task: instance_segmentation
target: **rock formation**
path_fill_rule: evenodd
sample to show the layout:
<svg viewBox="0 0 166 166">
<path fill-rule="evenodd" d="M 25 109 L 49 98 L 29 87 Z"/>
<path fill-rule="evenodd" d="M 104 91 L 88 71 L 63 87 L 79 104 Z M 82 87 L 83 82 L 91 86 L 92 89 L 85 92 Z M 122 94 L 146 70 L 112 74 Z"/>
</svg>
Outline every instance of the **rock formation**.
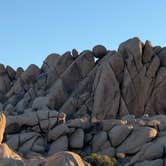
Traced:
<svg viewBox="0 0 166 166">
<path fill-rule="evenodd" d="M 109 51 L 104 46 L 100 45 L 95 46 L 92 51 L 86 50 L 79 54 L 75 48 L 72 52 L 67 52 L 62 55 L 56 54 L 51 54 L 45 59 L 41 68 L 33 64 L 28 67 L 25 71 L 20 67 L 15 71 L 12 67 L 8 66 L 0 65 L 0 111 L 2 112 L 0 122 L 0 141 L 6 143 L 0 145 L 0 149 L 7 148 L 12 150 L 8 158 L 15 160 L 15 156 L 25 162 L 29 159 L 35 158 L 35 162 L 42 161 L 45 166 L 60 162 L 69 157 L 69 165 L 78 165 L 76 160 L 72 161 L 71 158 L 77 158 L 78 161 L 82 160 L 79 156 L 75 156 L 74 152 L 78 154 L 83 158 L 92 153 L 105 154 L 111 157 L 116 157 L 119 166 L 128 165 L 144 166 L 145 165 L 162 165 L 166 164 L 166 104 L 165 100 L 166 96 L 166 47 L 162 48 L 158 46 L 153 47 L 149 40 L 144 43 L 137 38 L 132 38 L 120 44 L 118 51 Z M 63 156 L 59 161 L 53 161 L 59 156 Z M 83 160 L 81 163 L 86 164 Z"/>
</svg>

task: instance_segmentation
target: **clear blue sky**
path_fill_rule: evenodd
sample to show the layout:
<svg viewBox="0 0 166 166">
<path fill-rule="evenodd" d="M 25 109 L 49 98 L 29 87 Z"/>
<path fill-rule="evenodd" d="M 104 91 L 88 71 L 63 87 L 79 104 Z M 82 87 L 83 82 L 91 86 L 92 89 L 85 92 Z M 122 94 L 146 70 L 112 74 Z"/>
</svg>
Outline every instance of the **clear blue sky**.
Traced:
<svg viewBox="0 0 166 166">
<path fill-rule="evenodd" d="M 129 38 L 136 36 L 140 37 L 144 41 L 147 39 L 152 41 L 152 45 L 166 45 L 166 0 L 0 0 L 0 63 L 13 66 L 15 68 L 22 65 L 25 69 L 31 62 L 40 66 L 48 54 L 53 52 L 62 53 L 76 47 L 80 51 L 86 49 L 90 49 L 97 44 L 103 44 L 109 49 L 116 49 L 121 42 Z"/>
</svg>

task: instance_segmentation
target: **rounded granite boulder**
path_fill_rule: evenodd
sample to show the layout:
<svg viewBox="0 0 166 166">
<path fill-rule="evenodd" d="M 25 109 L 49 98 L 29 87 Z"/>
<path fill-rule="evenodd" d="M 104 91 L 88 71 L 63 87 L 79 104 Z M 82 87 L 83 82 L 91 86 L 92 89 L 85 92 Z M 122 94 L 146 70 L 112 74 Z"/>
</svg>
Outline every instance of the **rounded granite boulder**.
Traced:
<svg viewBox="0 0 166 166">
<path fill-rule="evenodd" d="M 104 57 L 107 53 L 107 49 L 103 46 L 102 45 L 98 45 L 93 48 L 93 53 L 96 58 L 100 58 Z"/>
</svg>

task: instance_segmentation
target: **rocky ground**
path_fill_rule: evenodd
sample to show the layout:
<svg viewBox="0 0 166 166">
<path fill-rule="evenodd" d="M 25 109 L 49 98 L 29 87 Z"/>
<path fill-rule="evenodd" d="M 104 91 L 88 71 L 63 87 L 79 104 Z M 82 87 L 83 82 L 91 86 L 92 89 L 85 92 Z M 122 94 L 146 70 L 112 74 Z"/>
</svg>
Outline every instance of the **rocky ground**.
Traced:
<svg viewBox="0 0 166 166">
<path fill-rule="evenodd" d="M 35 165 L 45 164 L 45 165 L 65 165 L 56 160 L 61 155 L 62 160 L 69 161 L 69 165 L 87 165 L 77 154 L 86 160 L 86 157 L 92 153 L 104 154 L 116 158 L 119 166 L 166 166 L 166 61 L 166 48 L 162 48 L 158 46 L 153 47 L 149 41 L 143 43 L 137 37 L 126 41 L 120 44 L 118 51 L 111 51 L 100 45 L 94 47 L 92 51 L 86 50 L 79 54 L 75 49 L 62 55 L 52 54 L 45 59 L 41 68 L 33 64 L 28 67 L 25 71 L 20 67 L 15 71 L 12 67 L 8 66 L 0 65 L 0 111 L 6 115 L 6 123 L 1 124 L 1 131 L 0 142 L 6 142 L 0 146 L 12 149 L 12 154 L 7 157 L 1 157 L 0 164 L 6 158 L 11 158 L 32 165 L 31 161 L 34 159 Z M 5 115 L 1 114 L 1 122 L 3 122 Z M 65 156 L 75 156 L 73 163 L 70 157 Z M 5 127 L 5 135 L 3 133 Z"/>
</svg>

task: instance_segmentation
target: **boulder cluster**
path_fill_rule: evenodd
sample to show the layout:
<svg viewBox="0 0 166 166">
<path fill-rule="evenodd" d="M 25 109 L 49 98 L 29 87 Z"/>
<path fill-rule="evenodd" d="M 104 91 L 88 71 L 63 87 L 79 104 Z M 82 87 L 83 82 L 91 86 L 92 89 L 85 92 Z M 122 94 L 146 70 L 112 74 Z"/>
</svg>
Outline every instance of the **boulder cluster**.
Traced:
<svg viewBox="0 0 166 166">
<path fill-rule="evenodd" d="M 20 67 L 15 70 L 11 67 L 0 64 L 0 111 L 4 113 L 6 117 L 6 127 L 0 124 L 1 128 L 0 142 L 5 142 L 7 147 L 18 153 L 16 155 L 20 156 L 26 159 L 48 158 L 51 163 L 53 158 L 57 158 L 53 155 L 67 156 L 79 154 L 84 159 L 92 153 L 104 154 L 111 157 L 115 157 L 119 166 L 161 166 L 166 165 L 166 60 L 166 47 L 157 46 L 153 47 L 149 40 L 144 43 L 137 38 L 133 38 L 121 43 L 117 51 L 111 51 L 100 45 L 95 46 L 92 51 L 86 50 L 80 53 L 75 49 L 62 55 L 56 54 L 51 54 L 45 59 L 41 68 L 32 64 L 25 70 Z"/>
</svg>

